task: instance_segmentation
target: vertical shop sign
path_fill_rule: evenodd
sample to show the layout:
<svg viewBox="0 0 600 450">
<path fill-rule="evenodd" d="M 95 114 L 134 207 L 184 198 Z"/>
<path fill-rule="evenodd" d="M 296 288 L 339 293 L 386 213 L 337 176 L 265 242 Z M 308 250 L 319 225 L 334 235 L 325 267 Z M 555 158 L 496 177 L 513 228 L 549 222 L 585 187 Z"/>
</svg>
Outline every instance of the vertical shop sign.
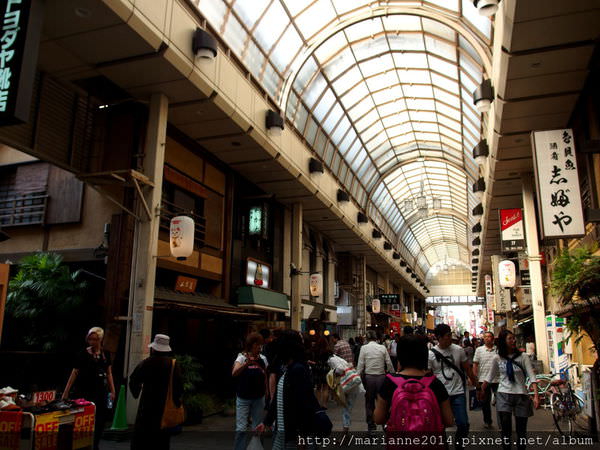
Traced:
<svg viewBox="0 0 600 450">
<path fill-rule="evenodd" d="M 515 209 L 503 209 L 499 210 L 501 231 L 501 239 L 502 253 L 520 251 L 525 248 L 525 240 L 522 209 L 517 208 Z"/>
<path fill-rule="evenodd" d="M 579 237 L 585 235 L 585 230 L 580 191 L 573 134 L 571 129 L 560 129 L 556 130 L 533 132 L 532 137 L 538 205 L 541 213 L 541 238 L 556 238 Z"/>
<path fill-rule="evenodd" d="M 37 63 L 42 24 L 42 16 L 43 6 L 41 0 L 6 0 L 0 10 L 0 125 L 7 125 L 29 121 L 29 117 Z"/>
</svg>

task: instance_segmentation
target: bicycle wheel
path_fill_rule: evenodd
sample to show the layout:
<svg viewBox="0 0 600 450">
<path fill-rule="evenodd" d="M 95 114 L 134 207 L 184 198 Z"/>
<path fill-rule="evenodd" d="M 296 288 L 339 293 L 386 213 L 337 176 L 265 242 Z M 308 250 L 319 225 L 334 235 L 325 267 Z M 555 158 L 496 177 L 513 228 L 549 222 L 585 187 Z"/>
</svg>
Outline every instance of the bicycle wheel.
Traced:
<svg viewBox="0 0 600 450">
<path fill-rule="evenodd" d="M 573 431 L 573 420 L 567 408 L 562 394 L 558 393 L 552 393 L 550 399 L 551 411 L 556 428 L 561 435 L 571 435 Z"/>
</svg>

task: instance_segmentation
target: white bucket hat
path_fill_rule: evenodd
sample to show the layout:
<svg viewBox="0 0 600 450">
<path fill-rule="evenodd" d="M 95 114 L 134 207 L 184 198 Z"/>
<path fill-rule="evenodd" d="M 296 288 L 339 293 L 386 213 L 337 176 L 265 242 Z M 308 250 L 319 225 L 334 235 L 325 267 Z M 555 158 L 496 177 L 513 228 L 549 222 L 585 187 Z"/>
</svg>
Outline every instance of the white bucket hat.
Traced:
<svg viewBox="0 0 600 450">
<path fill-rule="evenodd" d="M 166 335 L 162 334 L 156 334 L 153 342 L 148 347 L 160 352 L 171 352 L 170 341 L 170 337 Z"/>
</svg>

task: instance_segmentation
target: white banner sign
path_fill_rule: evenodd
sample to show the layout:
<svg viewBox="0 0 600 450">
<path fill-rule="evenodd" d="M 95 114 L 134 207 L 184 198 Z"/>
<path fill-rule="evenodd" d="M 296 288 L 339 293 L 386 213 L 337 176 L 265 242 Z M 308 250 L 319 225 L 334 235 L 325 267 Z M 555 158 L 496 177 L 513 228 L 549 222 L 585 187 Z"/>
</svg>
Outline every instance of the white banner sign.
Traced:
<svg viewBox="0 0 600 450">
<path fill-rule="evenodd" d="M 555 238 L 578 237 L 585 235 L 585 227 L 582 208 L 573 134 L 571 129 L 560 129 L 558 130 L 532 132 L 532 140 L 537 188 L 538 204 L 541 215 L 541 222 L 542 238 Z"/>
</svg>

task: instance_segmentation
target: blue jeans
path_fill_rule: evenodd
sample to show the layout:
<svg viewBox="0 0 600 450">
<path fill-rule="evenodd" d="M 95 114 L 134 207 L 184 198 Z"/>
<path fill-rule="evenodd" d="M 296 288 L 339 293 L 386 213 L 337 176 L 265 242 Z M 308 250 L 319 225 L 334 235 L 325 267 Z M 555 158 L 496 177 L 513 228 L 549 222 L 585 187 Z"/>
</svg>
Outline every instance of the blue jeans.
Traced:
<svg viewBox="0 0 600 450">
<path fill-rule="evenodd" d="M 460 450 L 464 448 L 462 444 L 462 439 L 467 438 L 469 430 L 469 423 L 467 411 L 467 403 L 466 396 L 464 393 L 455 395 L 450 396 L 449 398 L 457 429 L 455 437 L 455 449 Z"/>
<path fill-rule="evenodd" d="M 342 420 L 344 428 L 350 428 L 351 420 L 351 415 L 354 403 L 358 395 L 359 391 L 358 387 L 356 387 L 345 393 L 346 406 L 342 409 Z"/>
<path fill-rule="evenodd" d="M 256 399 L 243 399 L 237 396 L 236 401 L 236 433 L 234 446 L 235 450 L 245 450 L 248 444 L 247 441 L 249 434 L 245 433 L 248 427 L 248 419 L 252 418 L 252 430 L 262 422 L 264 417 L 264 409 L 265 401 L 264 397 Z"/>
</svg>

